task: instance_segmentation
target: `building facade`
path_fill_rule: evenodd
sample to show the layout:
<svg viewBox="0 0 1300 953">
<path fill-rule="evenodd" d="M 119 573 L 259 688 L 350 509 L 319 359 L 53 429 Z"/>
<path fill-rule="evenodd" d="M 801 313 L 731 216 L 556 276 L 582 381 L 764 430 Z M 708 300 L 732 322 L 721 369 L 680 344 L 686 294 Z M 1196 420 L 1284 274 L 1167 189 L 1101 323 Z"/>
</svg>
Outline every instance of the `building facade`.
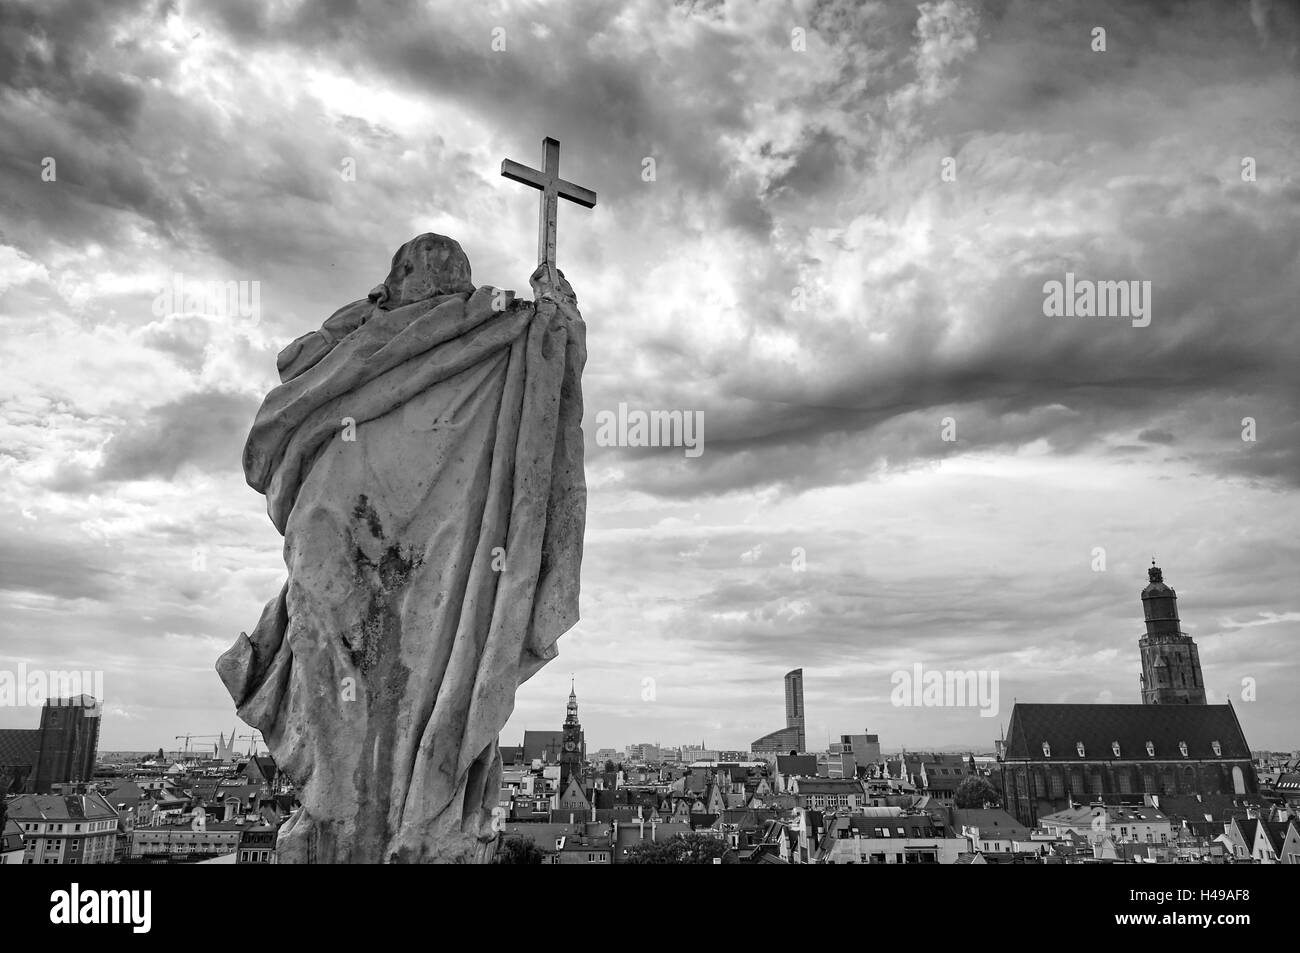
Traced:
<svg viewBox="0 0 1300 953">
<path fill-rule="evenodd" d="M 868 765 L 879 764 L 882 760 L 881 746 L 878 734 L 868 733 L 864 728 L 864 733 L 842 736 L 841 741 L 849 744 L 854 755 L 855 760 L 858 765 Z"/>
<path fill-rule="evenodd" d="M 132 831 L 127 856 L 131 861 L 161 863 L 193 862 L 200 859 L 233 854 L 239 845 L 242 830 L 249 825 L 228 821 L 217 821 L 209 823 L 180 823 L 149 827 L 137 827 Z"/>
<path fill-rule="evenodd" d="M 270 824 L 258 824 L 244 827 L 238 841 L 238 864 L 275 864 L 278 829 Z"/>
<path fill-rule="evenodd" d="M 73 795 L 51 795 L 25 794 L 13 799 L 8 805 L 8 818 L 16 823 L 22 831 L 24 847 L 23 864 L 55 864 L 76 865 L 110 863 L 114 860 L 118 815 L 104 798 L 97 794 Z"/>
</svg>

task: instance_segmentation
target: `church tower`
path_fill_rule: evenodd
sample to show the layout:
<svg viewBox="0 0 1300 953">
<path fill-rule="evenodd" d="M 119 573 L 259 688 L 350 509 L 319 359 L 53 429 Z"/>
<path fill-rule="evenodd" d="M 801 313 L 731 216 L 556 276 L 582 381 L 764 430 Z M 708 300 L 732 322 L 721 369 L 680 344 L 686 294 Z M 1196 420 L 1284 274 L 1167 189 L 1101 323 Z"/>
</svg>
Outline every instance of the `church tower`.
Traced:
<svg viewBox="0 0 1300 953">
<path fill-rule="evenodd" d="M 559 790 L 563 793 L 567 788 L 570 777 L 576 777 L 581 785 L 586 755 L 585 739 L 578 717 L 578 708 L 576 694 L 571 682 L 571 691 L 568 701 L 563 729 L 562 747 L 560 755 L 560 775 Z"/>
<path fill-rule="evenodd" d="M 1197 646 L 1192 638 L 1181 631 L 1177 608 L 1177 593 L 1163 582 L 1162 572 L 1153 559 L 1152 567 L 1148 569 L 1149 584 L 1141 593 L 1145 619 L 1146 633 L 1140 640 L 1142 668 L 1142 704 L 1183 704 L 1206 705 L 1206 696 Z"/>
</svg>

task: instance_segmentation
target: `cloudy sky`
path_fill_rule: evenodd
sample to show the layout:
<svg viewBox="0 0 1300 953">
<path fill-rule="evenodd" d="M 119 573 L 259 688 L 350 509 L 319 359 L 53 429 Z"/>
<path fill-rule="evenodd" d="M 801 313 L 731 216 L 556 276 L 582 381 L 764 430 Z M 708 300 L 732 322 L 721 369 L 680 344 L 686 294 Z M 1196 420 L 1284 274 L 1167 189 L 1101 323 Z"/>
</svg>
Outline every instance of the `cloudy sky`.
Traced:
<svg viewBox="0 0 1300 953">
<path fill-rule="evenodd" d="M 561 208 L 559 255 L 589 326 L 585 382 L 589 501 L 581 623 L 560 641 L 560 657 L 521 689 L 503 740 L 560 724 L 572 672 L 590 748 L 654 741 L 740 747 L 783 724 L 782 673 L 804 668 L 810 743 L 870 727 L 887 747 L 990 747 L 1014 700 L 1137 702 L 1142 589 L 1153 554 L 1179 593 L 1184 628 L 1197 638 L 1212 702 L 1233 701 L 1252 747 L 1299 748 L 1300 498 L 1300 175 L 1300 18 L 1293 3 L 980 2 L 363 4 L 125 2 L 103 3 L 0 3 L 0 668 L 102 669 L 107 701 L 101 748 L 172 748 L 174 734 L 228 731 L 236 718 L 212 664 L 282 584 L 281 541 L 240 470 L 240 449 L 283 345 L 380 282 L 398 245 L 424 230 L 454 236 L 470 256 L 476 282 L 526 291 L 535 250 L 536 194 L 498 176 L 502 157 L 537 164 L 543 135 L 562 140 L 562 175 L 599 192 L 596 209 Z M 701 411 L 706 452 L 596 446 L 594 415 L 618 407 Z M 893 707 L 891 674 L 923 667 L 998 673 L 1001 710 Z M 1151 319 L 1045 316 L 1043 285 L 1070 272 L 1081 278 L 1151 282 Z M 187 309 L 159 293 L 179 276 L 257 288 L 256 314 Z M 34 727 L 32 709 L 0 708 L 0 727 Z"/>
</svg>

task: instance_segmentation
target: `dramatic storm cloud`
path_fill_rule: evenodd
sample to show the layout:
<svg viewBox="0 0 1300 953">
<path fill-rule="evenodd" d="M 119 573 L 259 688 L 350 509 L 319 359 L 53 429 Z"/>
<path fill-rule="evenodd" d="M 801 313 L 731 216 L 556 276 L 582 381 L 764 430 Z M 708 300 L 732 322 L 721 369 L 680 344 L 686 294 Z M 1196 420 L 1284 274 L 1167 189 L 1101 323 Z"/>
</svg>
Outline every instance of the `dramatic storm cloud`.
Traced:
<svg viewBox="0 0 1300 953">
<path fill-rule="evenodd" d="M 888 747 L 989 747 L 1013 701 L 1137 701 L 1142 587 L 1153 554 L 1179 593 L 1184 628 L 1197 638 L 1212 701 L 1232 701 L 1253 746 L 1295 747 L 1300 473 L 1300 177 L 1300 22 L 1293 4 L 1074 2 L 486 4 L 46 3 L 0 5 L 0 666 L 105 670 L 104 748 L 158 748 L 178 732 L 227 731 L 235 716 L 211 664 L 280 587 L 280 541 L 240 469 L 240 446 L 284 345 L 381 281 L 397 246 L 421 231 L 449 233 L 469 254 L 476 282 L 525 291 L 534 259 L 536 194 L 498 176 L 502 157 L 536 165 L 543 135 L 562 140 L 561 174 L 600 193 L 593 211 L 561 203 L 558 256 L 589 323 L 585 426 L 590 493 L 581 623 L 560 641 L 561 657 L 522 689 L 507 736 L 560 724 L 572 672 L 591 748 L 654 740 L 740 748 L 783 723 L 781 674 L 804 667 L 811 745 L 869 725 Z M 999 672 L 1002 715 L 890 706 L 891 673 L 917 665 Z M 596 416 L 620 408 L 701 413 L 705 450 L 599 445 Z M 1149 317 L 1045 315 L 1045 284 L 1070 281 L 1150 283 Z M 0 727 L 34 726 L 35 712 L 2 709 Z"/>
</svg>

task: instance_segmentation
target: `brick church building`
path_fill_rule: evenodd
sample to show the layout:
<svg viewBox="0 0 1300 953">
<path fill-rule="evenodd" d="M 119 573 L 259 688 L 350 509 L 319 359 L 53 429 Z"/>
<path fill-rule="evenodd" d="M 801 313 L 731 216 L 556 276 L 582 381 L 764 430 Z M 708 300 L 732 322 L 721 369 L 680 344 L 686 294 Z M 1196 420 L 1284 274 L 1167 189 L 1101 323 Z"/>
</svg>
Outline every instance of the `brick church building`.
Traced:
<svg viewBox="0 0 1300 953">
<path fill-rule="evenodd" d="M 0 796 L 25 793 L 50 794 L 55 785 L 70 782 L 88 782 L 93 778 L 99 733 L 101 711 L 97 700 L 87 694 L 73 698 L 49 699 L 41 710 L 40 726 L 36 729 L 0 729 Z"/>
<path fill-rule="evenodd" d="M 1013 706 L 1005 742 L 999 742 L 1000 769 L 1006 809 L 1026 825 L 1035 825 L 1039 816 L 1091 801 L 1142 803 L 1142 795 L 1257 794 L 1257 782 L 1250 750 L 1232 705 L 1208 705 L 1196 643 L 1180 629 L 1175 591 L 1164 583 L 1161 569 L 1151 566 L 1148 585 L 1142 592 L 1146 632 L 1140 641 L 1142 704 L 1017 704 Z"/>
</svg>

